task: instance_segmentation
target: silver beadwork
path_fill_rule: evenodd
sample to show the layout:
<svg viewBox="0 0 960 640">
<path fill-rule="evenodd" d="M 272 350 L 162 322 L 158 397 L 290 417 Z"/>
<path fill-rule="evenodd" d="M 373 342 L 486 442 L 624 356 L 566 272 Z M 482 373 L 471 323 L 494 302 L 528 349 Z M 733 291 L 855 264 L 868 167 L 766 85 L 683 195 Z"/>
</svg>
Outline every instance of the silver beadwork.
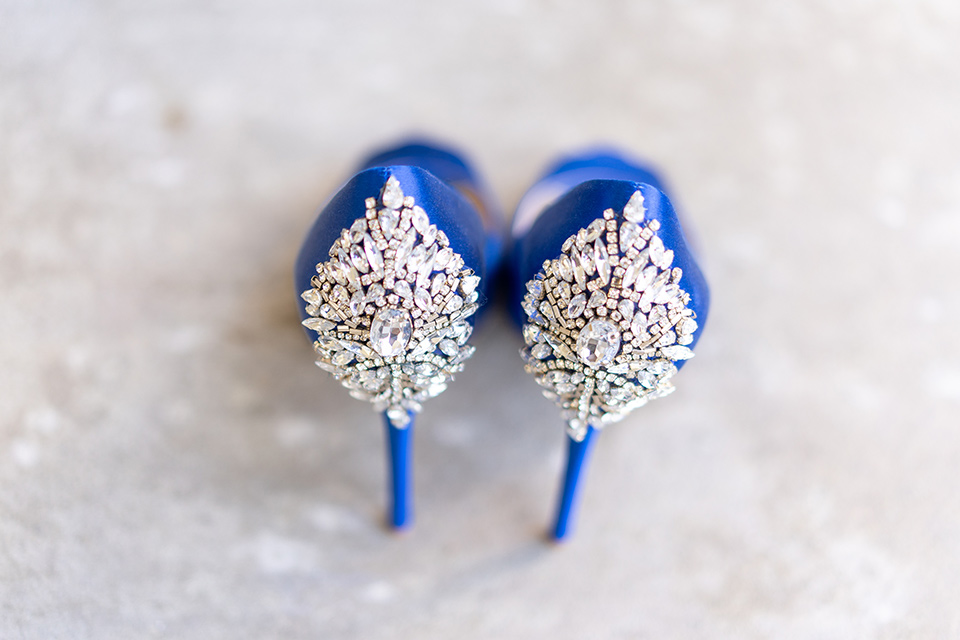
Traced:
<svg viewBox="0 0 960 640">
<path fill-rule="evenodd" d="M 477 277 L 450 246 L 446 235 L 431 224 L 425 211 L 404 195 L 397 179 L 390 175 L 377 198 L 366 198 L 366 216 L 355 221 L 349 230 L 344 230 L 329 251 L 330 260 L 318 264 L 310 288 L 301 294 L 309 317 L 301 324 L 319 334 L 314 344 L 318 366 L 331 374 L 345 386 L 353 397 L 372 402 L 376 410 L 385 412 L 395 427 L 406 427 L 423 401 L 442 392 L 475 349 L 466 344 L 473 327 L 465 320 L 478 310 Z"/>
<path fill-rule="evenodd" d="M 680 288 L 681 268 L 672 267 L 673 252 L 666 249 L 657 234 L 660 226 L 657 220 L 644 221 L 645 211 L 642 191 L 636 190 L 619 216 L 611 209 L 565 241 L 559 258 L 545 261 L 541 271 L 526 284 L 527 292 L 522 305 L 529 322 L 522 328 L 526 345 L 521 351 L 526 371 L 534 375 L 548 397 L 559 405 L 571 437 L 582 441 L 589 425 L 598 429 L 621 419 L 650 400 L 668 395 L 675 389 L 670 379 L 677 371 L 674 361 L 689 359 L 694 355 L 690 347 L 697 325 L 688 294 Z"/>
</svg>

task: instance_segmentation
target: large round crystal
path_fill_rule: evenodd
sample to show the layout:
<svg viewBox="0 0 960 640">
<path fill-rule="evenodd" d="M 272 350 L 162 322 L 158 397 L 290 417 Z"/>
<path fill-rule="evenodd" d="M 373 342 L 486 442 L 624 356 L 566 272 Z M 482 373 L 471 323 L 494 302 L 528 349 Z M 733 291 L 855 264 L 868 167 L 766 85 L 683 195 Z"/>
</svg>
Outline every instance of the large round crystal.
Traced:
<svg viewBox="0 0 960 640">
<path fill-rule="evenodd" d="M 382 356 L 386 357 L 395 356 L 403 352 L 410 340 L 412 333 L 412 324 L 408 312 L 399 309 L 385 308 L 378 311 L 375 315 L 371 325 L 369 342 L 371 347 Z"/>
<path fill-rule="evenodd" d="M 577 355 L 584 364 L 596 368 L 609 363 L 613 361 L 620 349 L 621 339 L 620 331 L 615 323 L 602 319 L 594 319 L 583 327 L 578 336 L 576 347 Z"/>
</svg>

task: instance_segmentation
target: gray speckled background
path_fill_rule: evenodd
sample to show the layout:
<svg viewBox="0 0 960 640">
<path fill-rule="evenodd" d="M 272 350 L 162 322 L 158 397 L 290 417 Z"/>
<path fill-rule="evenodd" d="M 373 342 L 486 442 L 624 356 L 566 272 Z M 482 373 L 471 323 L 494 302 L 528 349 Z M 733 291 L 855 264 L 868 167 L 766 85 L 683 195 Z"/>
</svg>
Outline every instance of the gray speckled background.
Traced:
<svg viewBox="0 0 960 640">
<path fill-rule="evenodd" d="M 1 0 L 0 22 L 0 638 L 38 638 L 419 638 L 943 638 L 960 636 L 960 332 L 960 10 L 955 2 L 418 2 L 196 2 L 140 3 Z M 497 313 L 477 333 L 478 354 L 454 387 L 425 408 L 417 440 L 418 524 L 407 536 L 382 529 L 384 474 L 380 425 L 371 413 L 315 368 L 295 315 L 290 263 L 314 211 L 371 146 L 419 129 L 468 147 L 509 210 L 552 155 L 598 140 L 619 143 L 662 166 L 699 241 L 716 302 L 696 360 L 677 379 L 679 391 L 604 433 L 597 448 L 576 541 L 559 548 L 542 543 L 561 460 L 562 431 L 553 408 L 521 370 L 513 328 Z"/>
</svg>

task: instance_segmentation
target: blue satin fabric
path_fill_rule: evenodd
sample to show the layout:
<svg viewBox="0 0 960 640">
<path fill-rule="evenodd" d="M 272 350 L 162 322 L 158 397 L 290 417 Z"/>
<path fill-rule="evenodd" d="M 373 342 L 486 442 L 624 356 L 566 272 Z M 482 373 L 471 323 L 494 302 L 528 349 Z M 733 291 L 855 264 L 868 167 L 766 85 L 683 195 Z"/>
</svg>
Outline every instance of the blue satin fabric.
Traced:
<svg viewBox="0 0 960 640">
<path fill-rule="evenodd" d="M 482 221 L 475 207 L 458 192 L 427 171 L 418 167 L 398 165 L 372 168 L 362 171 L 349 180 L 333 197 L 323 209 L 307 234 L 295 264 L 295 285 L 298 294 L 311 287 L 310 280 L 316 273 L 316 265 L 329 259 L 329 250 L 343 229 L 348 229 L 356 219 L 364 216 L 366 210 L 365 199 L 372 197 L 377 198 L 390 174 L 397 179 L 405 196 L 412 196 L 428 215 L 430 221 L 447 235 L 451 248 L 462 256 L 465 264 L 481 277 L 481 296 L 486 292 L 482 287 L 489 286 L 487 275 L 487 262 L 484 252 L 486 241 Z M 302 319 L 308 318 L 304 305 L 299 304 Z M 313 340 L 315 335 L 309 330 L 306 334 Z"/>
<path fill-rule="evenodd" d="M 691 295 L 690 307 L 696 312 L 698 328 L 689 347 L 693 348 L 699 339 L 707 319 L 710 295 L 708 286 L 691 252 L 674 208 L 662 188 L 662 183 L 653 172 L 633 165 L 619 156 L 593 153 L 566 159 L 557 164 L 542 180 L 570 182 L 570 190 L 546 208 L 522 237 L 516 239 L 511 258 L 511 314 L 519 325 L 527 320 L 520 306 L 525 292 L 524 284 L 535 276 L 545 260 L 557 258 L 566 239 L 601 216 L 604 210 L 611 208 L 619 214 L 634 192 L 639 188 L 644 196 L 645 220 L 659 220 L 661 226 L 658 233 L 666 248 L 674 250 L 673 266 L 682 268 L 681 288 Z M 675 361 L 678 370 L 686 361 Z"/>
</svg>

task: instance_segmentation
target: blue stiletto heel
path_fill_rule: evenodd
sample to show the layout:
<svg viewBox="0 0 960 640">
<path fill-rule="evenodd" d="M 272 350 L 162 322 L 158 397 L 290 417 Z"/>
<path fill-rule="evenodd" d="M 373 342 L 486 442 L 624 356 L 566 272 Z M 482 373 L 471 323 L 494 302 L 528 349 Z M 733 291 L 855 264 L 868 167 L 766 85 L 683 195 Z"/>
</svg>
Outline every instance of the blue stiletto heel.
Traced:
<svg viewBox="0 0 960 640">
<path fill-rule="evenodd" d="M 567 425 L 568 443 L 567 461 L 553 532 L 554 539 L 563 540 L 571 534 L 588 458 L 600 429 L 625 417 L 636 408 L 673 391 L 671 378 L 693 355 L 707 316 L 710 292 L 688 246 L 679 221 L 657 175 L 615 152 L 601 149 L 562 160 L 528 191 L 517 208 L 512 233 L 514 244 L 510 261 L 512 288 L 511 312 L 522 328 L 526 346 L 520 351 L 526 368 L 560 408 Z"/>
<path fill-rule="evenodd" d="M 486 301 L 490 278 L 500 259 L 503 245 L 503 218 L 475 173 L 456 153 L 432 145 L 412 143 L 378 153 L 362 164 L 363 169 L 346 183 L 323 208 L 308 233 L 295 263 L 295 281 L 302 321 L 313 343 L 318 365 L 349 389 L 352 397 L 371 402 L 384 415 L 389 456 L 390 524 L 401 529 L 412 523 L 412 442 L 414 418 L 425 400 L 442 392 L 475 349 L 467 343 L 479 308 Z"/>
</svg>

